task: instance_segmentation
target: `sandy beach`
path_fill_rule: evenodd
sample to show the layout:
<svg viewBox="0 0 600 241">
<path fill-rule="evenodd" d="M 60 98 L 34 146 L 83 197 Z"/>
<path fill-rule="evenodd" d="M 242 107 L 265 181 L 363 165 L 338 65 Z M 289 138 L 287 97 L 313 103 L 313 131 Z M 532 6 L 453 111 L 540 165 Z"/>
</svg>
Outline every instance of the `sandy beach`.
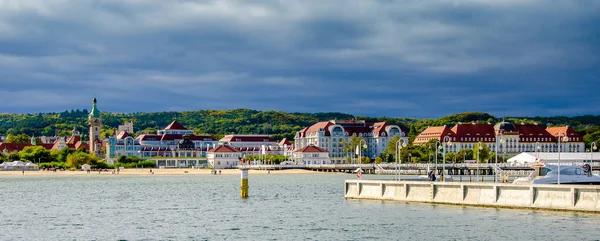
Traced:
<svg viewBox="0 0 600 241">
<path fill-rule="evenodd" d="M 169 169 L 147 168 L 140 168 L 138 169 L 125 169 L 117 173 L 113 173 L 113 169 L 108 169 L 108 171 L 92 171 L 88 173 L 85 171 L 58 171 L 54 172 L 48 171 L 25 171 L 24 173 L 20 171 L 0 171 L 0 176 L 19 176 L 23 175 L 30 176 L 59 176 L 82 175 L 212 175 L 211 169 L 205 169 L 173 168 Z M 273 175 L 284 174 L 324 174 L 327 172 L 319 172 L 300 169 L 288 169 L 286 170 L 271 170 L 270 172 L 266 170 L 249 170 L 249 174 L 253 175 L 256 174 L 269 174 Z M 236 169 L 218 169 L 221 171 L 221 175 L 240 175 L 240 170 Z"/>
</svg>

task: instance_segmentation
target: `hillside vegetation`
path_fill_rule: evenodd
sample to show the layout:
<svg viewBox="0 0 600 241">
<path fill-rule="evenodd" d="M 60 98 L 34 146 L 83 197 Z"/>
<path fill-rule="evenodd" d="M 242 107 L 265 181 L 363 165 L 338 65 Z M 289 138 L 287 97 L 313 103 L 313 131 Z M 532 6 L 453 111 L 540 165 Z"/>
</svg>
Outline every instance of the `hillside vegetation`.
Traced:
<svg viewBox="0 0 600 241">
<path fill-rule="evenodd" d="M 198 134 L 211 134 L 218 139 L 227 134 L 271 134 L 278 140 L 284 138 L 293 139 L 294 133 L 319 121 L 354 119 L 370 121 L 386 121 L 391 124 L 399 125 L 412 138 L 429 126 L 447 125 L 451 126 L 459 122 L 496 123 L 503 120 L 486 113 L 470 112 L 455 114 L 439 118 L 428 118 L 424 119 L 414 118 L 368 117 L 355 116 L 342 113 L 287 113 L 279 111 L 259 111 L 247 109 L 235 109 L 233 110 L 204 110 L 177 112 L 158 112 L 116 113 L 102 112 L 101 116 L 103 120 L 103 136 L 108 136 L 121 124 L 130 121 L 134 122 L 135 135 L 146 133 L 154 133 L 158 130 L 164 128 L 175 119 L 194 131 Z M 70 135 L 73 128 L 77 128 L 83 135 L 87 134 L 87 120 L 88 110 L 72 110 L 58 113 L 18 114 L 0 114 L 0 136 L 23 134 L 41 136 L 51 136 L 55 135 L 66 136 Z M 600 145 L 600 116 L 586 115 L 570 117 L 561 116 L 551 117 L 510 117 L 505 120 L 517 123 L 536 123 L 547 126 L 554 126 L 569 125 L 582 135 L 587 143 L 594 141 Z"/>
</svg>

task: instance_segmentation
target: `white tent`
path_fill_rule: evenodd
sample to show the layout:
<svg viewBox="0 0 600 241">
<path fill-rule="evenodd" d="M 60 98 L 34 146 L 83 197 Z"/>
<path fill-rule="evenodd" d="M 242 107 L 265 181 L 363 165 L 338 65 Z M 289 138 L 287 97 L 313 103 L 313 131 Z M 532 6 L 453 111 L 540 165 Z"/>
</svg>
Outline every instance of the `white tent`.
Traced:
<svg viewBox="0 0 600 241">
<path fill-rule="evenodd" d="M 524 152 L 507 160 L 508 163 L 524 163 L 545 162 L 556 162 L 560 159 L 561 162 L 578 162 L 589 161 L 591 160 L 596 162 L 600 160 L 600 153 L 580 152 L 560 152 L 560 156 L 558 152 L 537 152 L 539 153 L 531 152 Z"/>
<path fill-rule="evenodd" d="M 2 170 L 15 171 L 34 170 L 39 170 L 39 169 L 38 165 L 28 162 L 27 163 L 22 161 L 15 161 L 11 162 L 5 162 L 1 164 L 0 165 L 0 169 Z"/>
<path fill-rule="evenodd" d="M 28 170 L 39 170 L 39 166 L 33 163 L 29 162 L 25 164 L 25 168 Z"/>
<path fill-rule="evenodd" d="M 91 170 L 91 166 L 88 164 L 84 164 L 81 166 L 81 169 L 82 171 L 86 171 Z"/>
<path fill-rule="evenodd" d="M 25 162 L 21 161 L 13 161 L 12 164 L 12 166 L 19 167 L 24 167 L 26 165 Z"/>
</svg>

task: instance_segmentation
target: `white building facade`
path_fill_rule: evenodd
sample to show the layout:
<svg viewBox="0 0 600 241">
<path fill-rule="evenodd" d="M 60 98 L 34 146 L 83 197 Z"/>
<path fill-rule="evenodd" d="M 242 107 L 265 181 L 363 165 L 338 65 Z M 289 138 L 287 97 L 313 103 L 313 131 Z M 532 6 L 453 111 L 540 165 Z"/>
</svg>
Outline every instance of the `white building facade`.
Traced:
<svg viewBox="0 0 600 241">
<path fill-rule="evenodd" d="M 325 122 L 319 122 L 296 133 L 294 138 L 296 150 L 301 149 L 306 146 L 313 145 L 327 150 L 333 163 L 340 164 L 345 162 L 346 158 L 352 155 L 354 151 L 344 151 L 344 142 L 349 143 L 352 136 L 362 137 L 365 141 L 367 146 L 367 151 L 361 155 L 373 158 L 381 155 L 386 148 L 389 142 L 394 136 L 398 135 L 408 144 L 408 138 L 405 132 L 403 132 L 399 126 L 381 122 L 370 123 L 363 120 L 333 120 Z"/>
<path fill-rule="evenodd" d="M 312 145 L 310 145 L 297 150 L 292 153 L 292 160 L 298 165 L 305 165 L 318 164 L 323 165 L 328 164 L 332 164 L 332 162 L 328 151 L 322 148 Z"/>
<path fill-rule="evenodd" d="M 535 124 L 515 124 L 503 121 L 495 125 L 478 123 L 459 123 L 450 129 L 445 126 L 439 126 L 429 127 L 419 134 L 415 139 L 413 144 L 420 145 L 426 144 L 433 139 L 439 141 L 442 146 L 446 147 L 446 152 L 457 152 L 463 149 L 471 149 L 481 142 L 488 146 L 489 150 L 493 152 L 497 151 L 499 155 L 513 156 L 522 152 L 559 152 L 559 145 L 558 136 L 562 137 L 560 143 L 560 152 L 585 152 L 585 143 L 582 137 L 569 126 L 561 127 L 554 127 L 546 128 L 543 126 Z"/>
<path fill-rule="evenodd" d="M 227 145 L 220 145 L 208 151 L 207 156 L 208 166 L 214 168 L 218 169 L 231 168 L 236 168 L 238 165 L 238 163 L 242 156 L 242 152 L 231 146 Z"/>
<path fill-rule="evenodd" d="M 109 163 L 114 163 L 114 160 L 120 156 L 137 156 L 151 159 L 157 161 L 157 166 L 173 167 L 190 166 L 195 166 L 199 165 L 199 160 L 206 156 L 207 151 L 216 146 L 217 142 L 212 136 L 206 135 L 194 135 L 193 130 L 188 129 L 177 121 L 173 121 L 165 129 L 157 131 L 157 134 L 142 134 L 135 138 L 125 131 L 123 131 L 108 138 L 106 145 L 106 156 Z M 127 127 L 133 129 L 133 125 Z M 173 157 L 179 159 L 174 161 Z"/>
<path fill-rule="evenodd" d="M 271 136 L 267 135 L 248 135 L 237 134 L 233 135 L 226 135 L 219 140 L 219 145 L 229 145 L 241 151 L 243 155 L 269 155 L 273 154 L 278 155 L 283 155 L 282 150 L 277 143 Z"/>
</svg>

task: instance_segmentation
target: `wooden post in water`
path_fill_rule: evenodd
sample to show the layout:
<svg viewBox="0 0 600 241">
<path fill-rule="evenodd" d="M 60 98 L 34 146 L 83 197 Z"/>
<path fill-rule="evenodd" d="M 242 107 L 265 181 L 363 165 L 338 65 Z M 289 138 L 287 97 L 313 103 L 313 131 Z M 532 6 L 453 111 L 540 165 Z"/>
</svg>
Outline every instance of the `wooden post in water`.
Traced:
<svg viewBox="0 0 600 241">
<path fill-rule="evenodd" d="M 241 169 L 241 180 L 240 193 L 240 197 L 243 198 L 247 198 L 248 196 L 248 187 L 249 189 L 248 182 L 248 169 Z"/>
</svg>

